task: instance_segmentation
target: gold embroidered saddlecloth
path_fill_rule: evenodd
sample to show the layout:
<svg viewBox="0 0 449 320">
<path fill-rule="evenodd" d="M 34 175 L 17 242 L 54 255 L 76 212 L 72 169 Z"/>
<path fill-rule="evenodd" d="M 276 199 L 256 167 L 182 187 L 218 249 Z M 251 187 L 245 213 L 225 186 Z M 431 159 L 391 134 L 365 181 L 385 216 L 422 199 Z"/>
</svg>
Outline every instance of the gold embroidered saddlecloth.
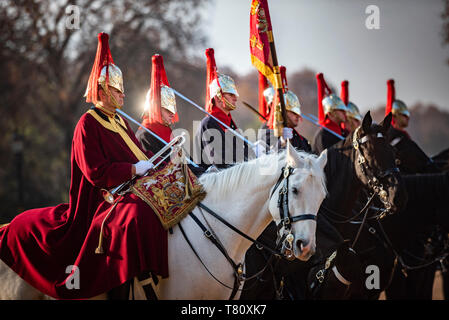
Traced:
<svg viewBox="0 0 449 320">
<path fill-rule="evenodd" d="M 138 178 L 132 188 L 132 192 L 148 204 L 154 211 L 165 229 L 172 227 L 185 217 L 189 212 L 193 210 L 199 201 L 203 200 L 206 194 L 201 186 L 198 182 L 196 177 L 191 171 L 186 164 L 169 162 L 164 168 L 157 171 L 148 176 Z"/>
</svg>

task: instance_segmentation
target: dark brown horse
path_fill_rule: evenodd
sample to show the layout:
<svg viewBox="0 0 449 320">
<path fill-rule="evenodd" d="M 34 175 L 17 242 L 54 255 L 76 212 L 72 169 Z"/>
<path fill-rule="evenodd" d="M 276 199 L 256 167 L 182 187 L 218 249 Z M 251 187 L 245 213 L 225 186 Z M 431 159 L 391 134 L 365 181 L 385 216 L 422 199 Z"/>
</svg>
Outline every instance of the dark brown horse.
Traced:
<svg viewBox="0 0 449 320">
<path fill-rule="evenodd" d="M 391 122 L 391 115 L 387 116 L 381 125 L 373 124 L 369 111 L 363 119 L 361 127 L 345 139 L 328 149 L 328 160 L 325 170 L 327 180 L 328 196 L 323 202 L 318 215 L 317 228 L 317 253 L 308 263 L 292 262 L 276 259 L 254 246 L 249 249 L 246 255 L 246 272 L 249 276 L 260 270 L 265 271 L 257 277 L 246 282 L 240 299 L 260 299 L 289 298 L 293 299 L 312 298 L 321 291 L 309 281 L 309 276 L 315 269 L 325 265 L 328 258 L 338 249 L 337 260 L 354 261 L 351 265 L 339 270 L 336 274 L 343 274 L 350 279 L 351 275 L 360 276 L 360 270 L 357 265 L 357 258 L 353 256 L 349 247 L 326 216 L 326 212 L 331 212 L 339 216 L 340 220 L 347 219 L 353 216 L 352 210 L 362 189 L 366 189 L 371 194 L 380 198 L 382 202 L 390 213 L 402 209 L 408 199 L 399 175 L 396 170 L 393 151 L 384 138 Z M 274 226 L 266 229 L 260 239 L 274 245 L 276 237 Z M 335 273 L 329 272 L 325 271 L 332 277 Z"/>
</svg>

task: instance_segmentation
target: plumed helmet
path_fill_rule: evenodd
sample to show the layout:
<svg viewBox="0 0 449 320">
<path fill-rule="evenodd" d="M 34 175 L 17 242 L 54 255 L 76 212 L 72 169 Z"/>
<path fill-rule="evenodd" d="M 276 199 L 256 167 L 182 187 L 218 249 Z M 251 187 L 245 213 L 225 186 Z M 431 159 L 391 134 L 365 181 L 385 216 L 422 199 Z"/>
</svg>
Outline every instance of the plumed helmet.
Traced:
<svg viewBox="0 0 449 320">
<path fill-rule="evenodd" d="M 360 114 L 358 107 L 353 103 L 349 101 L 347 105 L 347 110 L 346 112 L 347 116 L 351 117 L 357 120 L 362 121 L 362 117 Z"/>
<path fill-rule="evenodd" d="M 207 61 L 206 78 L 206 99 L 205 103 L 206 107 L 206 111 L 210 113 L 212 110 L 212 99 L 216 96 L 220 97 L 224 93 L 228 93 L 236 95 L 238 97 L 239 95 L 237 91 L 236 86 L 234 80 L 230 76 L 218 73 L 213 48 L 208 48 L 205 52 Z"/>
<path fill-rule="evenodd" d="M 405 116 L 410 117 L 410 113 L 406 105 L 403 101 L 399 100 L 395 100 L 392 105 L 392 109 L 391 111 L 393 115 L 395 115 L 400 114 Z"/>
<path fill-rule="evenodd" d="M 98 33 L 98 42 L 96 55 L 89 78 L 87 87 L 84 95 L 86 98 L 86 102 L 91 102 L 95 104 L 98 102 L 98 86 L 100 85 L 107 90 L 106 84 L 117 89 L 122 93 L 124 93 L 123 79 L 121 70 L 115 65 L 109 47 L 109 35 L 105 33 Z"/>
<path fill-rule="evenodd" d="M 152 59 L 151 84 L 146 96 L 144 108 L 144 118 L 147 118 L 150 123 L 162 123 L 162 117 L 161 108 L 164 108 L 174 114 L 173 122 L 177 122 L 179 119 L 177 112 L 175 94 L 169 83 L 165 69 L 162 55 L 156 54 L 151 57 Z"/>
</svg>

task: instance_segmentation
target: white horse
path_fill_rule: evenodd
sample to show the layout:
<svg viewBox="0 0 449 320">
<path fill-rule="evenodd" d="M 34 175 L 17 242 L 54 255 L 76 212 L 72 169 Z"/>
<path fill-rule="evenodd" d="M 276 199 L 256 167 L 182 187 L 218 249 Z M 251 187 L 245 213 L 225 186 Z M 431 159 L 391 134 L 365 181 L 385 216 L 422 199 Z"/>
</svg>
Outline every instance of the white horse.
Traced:
<svg viewBox="0 0 449 320">
<path fill-rule="evenodd" d="M 289 145 L 287 152 L 265 155 L 251 161 L 237 164 L 230 168 L 218 172 L 205 174 L 198 179 L 208 194 L 202 203 L 252 239 L 256 239 L 273 219 L 278 224 L 281 219 L 278 204 L 279 191 L 284 183 L 276 184 L 282 173 L 282 168 L 287 165 L 293 168 L 288 181 L 288 210 L 291 217 L 305 214 L 316 215 L 321 204 L 326 195 L 326 187 L 324 170 L 327 160 L 327 153 L 323 152 L 319 157 L 298 151 Z M 230 298 L 235 278 L 234 269 L 230 263 L 211 241 L 206 238 L 198 224 L 188 215 L 180 223 L 201 261 L 197 257 L 185 239 L 178 225 L 173 228 L 173 234 L 168 234 L 168 256 L 170 277 L 161 280 L 154 290 L 159 299 L 214 299 L 221 300 Z M 252 243 L 234 231 L 203 209 L 196 207 L 193 212 L 204 225 L 215 234 L 233 261 L 243 264 L 246 252 Z M 28 285 L 1 261 L 0 266 L 0 299 L 31 299 L 42 298 L 43 294 Z M 296 258 L 305 261 L 315 252 L 315 242 L 316 220 L 302 220 L 291 223 L 291 233 L 294 237 L 293 253 Z M 240 291 L 235 296 L 236 300 L 240 295 Z"/>
</svg>

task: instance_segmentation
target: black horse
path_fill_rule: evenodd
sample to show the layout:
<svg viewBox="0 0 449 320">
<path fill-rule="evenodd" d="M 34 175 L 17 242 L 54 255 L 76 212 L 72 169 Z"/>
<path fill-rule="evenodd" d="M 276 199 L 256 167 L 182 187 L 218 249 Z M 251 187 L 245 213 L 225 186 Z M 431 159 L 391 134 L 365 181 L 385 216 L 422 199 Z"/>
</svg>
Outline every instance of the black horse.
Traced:
<svg viewBox="0 0 449 320">
<path fill-rule="evenodd" d="M 380 125 L 373 124 L 369 111 L 365 116 L 359 129 L 342 141 L 328 149 L 328 160 L 325 169 L 329 194 L 323 203 L 318 214 L 317 227 L 317 253 L 306 263 L 297 261 L 289 262 L 269 256 L 265 251 L 253 246 L 248 250 L 245 260 L 247 275 L 254 274 L 261 270 L 265 270 L 262 274 L 255 278 L 246 281 L 240 299 L 266 299 L 285 298 L 296 299 L 313 298 L 319 286 L 309 282 L 309 274 L 316 268 L 325 265 L 334 252 L 337 252 L 334 264 L 338 260 L 353 261 L 337 271 L 329 272 L 330 268 L 324 269 L 332 278 L 342 274 L 345 279 L 353 280 L 352 275 L 359 275 L 360 271 L 357 260 L 350 248 L 326 217 L 323 212 L 332 212 L 341 218 L 350 216 L 354 205 L 362 188 L 380 197 L 389 211 L 393 212 L 403 207 L 407 200 L 406 192 L 402 185 L 400 176 L 396 173 L 393 152 L 384 137 L 391 123 L 391 114 L 387 116 Z M 274 246 L 276 236 L 275 227 L 271 225 L 261 235 L 260 239 Z"/>
<path fill-rule="evenodd" d="M 386 289 L 388 299 L 431 299 L 436 263 L 430 263 L 436 261 L 435 256 L 441 257 L 447 244 L 447 231 L 444 216 L 440 212 L 446 208 L 443 202 L 447 190 L 446 175 L 431 174 L 429 175 L 406 175 L 406 184 L 407 192 L 412 200 L 400 214 L 378 221 L 374 221 L 370 218 L 364 223 L 364 227 L 360 230 L 361 220 L 338 226 L 340 231 L 345 238 L 353 239 L 362 230 L 356 247 L 357 255 L 364 271 L 368 265 L 375 265 L 380 267 L 380 276 L 381 282 L 378 290 L 367 290 L 366 285 L 358 286 L 353 285 L 345 291 L 345 295 L 329 296 L 333 298 L 339 297 L 352 298 L 377 298 L 382 290 Z M 409 172 L 416 170 L 424 172 L 434 172 L 439 170 L 434 164 L 411 139 L 402 139 L 400 143 L 394 143 L 396 162 L 402 170 Z M 334 287 L 343 285 L 337 282 L 331 291 L 322 290 L 326 296 L 333 292 L 338 292 Z M 426 209 L 416 204 L 417 199 L 426 205 Z M 417 208 L 421 209 L 420 219 L 417 221 Z M 368 275 L 361 273 L 358 278 L 365 279 Z M 423 219 L 422 212 L 426 213 Z M 435 219 L 438 214 L 440 219 Z M 388 141 L 395 137 L 389 137 Z M 338 261 L 344 265 L 344 261 Z"/>
<path fill-rule="evenodd" d="M 362 227 L 357 243 L 354 248 L 361 273 L 352 276 L 360 280 L 349 286 L 330 280 L 329 281 L 333 287 L 337 287 L 340 291 L 329 291 L 329 285 L 323 287 L 322 297 L 353 299 L 377 299 L 381 291 L 387 290 L 387 298 L 403 299 L 408 298 L 423 299 L 432 294 L 433 274 L 422 273 L 422 270 L 433 266 L 433 273 L 435 264 L 442 256 L 444 247 L 430 249 L 421 244 L 428 239 L 435 225 L 439 225 L 445 228 L 449 228 L 449 213 L 445 202 L 449 195 L 449 178 L 448 173 L 432 174 L 406 175 L 402 177 L 409 199 L 405 208 L 394 215 L 389 215 L 382 219 L 376 219 L 368 215 Z M 338 229 L 344 237 L 353 239 L 360 230 L 363 219 L 351 224 L 347 224 Z M 368 276 L 366 270 L 369 265 L 379 267 L 379 284 L 377 288 L 367 287 L 365 282 Z M 414 282 L 397 280 L 403 280 L 404 274 L 416 278 Z M 340 260 L 335 263 L 341 263 L 343 267 L 349 262 Z M 335 296 L 334 292 L 344 292 L 344 295 Z"/>
<path fill-rule="evenodd" d="M 449 149 L 444 150 L 434 157 L 430 158 L 423 152 L 415 142 L 407 138 L 396 140 L 390 129 L 389 141 L 394 145 L 396 160 L 402 173 L 410 174 L 431 173 L 443 172 L 449 170 Z M 388 299 L 431 299 L 435 270 L 438 264 L 432 264 L 425 267 L 410 271 L 407 276 L 403 273 L 396 271 L 393 276 L 391 284 L 386 291 Z M 425 256 L 430 247 L 439 247 L 448 238 L 447 233 L 437 224 L 429 227 L 426 233 L 421 233 L 420 238 L 408 243 L 408 247 L 404 252 L 409 252 L 416 257 L 415 260 L 426 260 Z M 429 195 L 428 202 L 432 200 L 432 195 Z M 443 277 L 448 278 L 448 273 L 444 273 Z M 445 295 L 449 297 L 449 291 L 446 290 Z M 439 245 L 434 244 L 439 241 Z M 406 227 L 409 223 L 405 222 Z"/>
<path fill-rule="evenodd" d="M 395 271 L 398 275 L 386 290 L 387 299 L 431 299 L 435 269 L 435 267 L 444 253 L 444 241 L 430 238 L 437 225 L 445 234 L 449 229 L 449 210 L 447 204 L 449 197 L 449 173 L 445 173 L 408 175 L 403 177 L 408 192 L 410 197 L 407 205 L 403 212 L 390 220 L 383 223 L 385 230 L 399 255 L 399 260 Z M 403 275 L 407 274 L 407 282 Z"/>
</svg>

